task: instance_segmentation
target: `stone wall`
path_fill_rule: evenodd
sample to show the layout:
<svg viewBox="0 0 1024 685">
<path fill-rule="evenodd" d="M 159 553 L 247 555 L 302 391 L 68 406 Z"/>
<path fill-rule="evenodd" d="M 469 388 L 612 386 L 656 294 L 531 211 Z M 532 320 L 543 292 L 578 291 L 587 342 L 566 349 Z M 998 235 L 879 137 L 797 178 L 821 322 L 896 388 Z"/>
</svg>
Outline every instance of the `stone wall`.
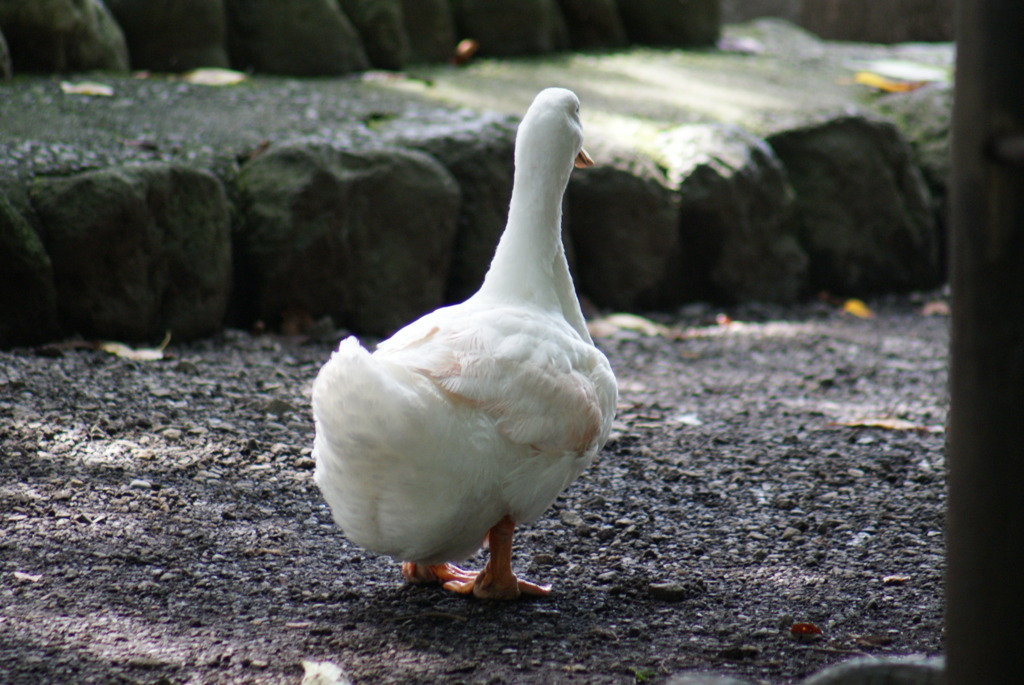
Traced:
<svg viewBox="0 0 1024 685">
<path fill-rule="evenodd" d="M 455 58 L 457 42 L 470 39 L 480 56 L 513 56 L 576 49 L 618 48 L 630 43 L 681 46 L 712 46 L 719 34 L 718 0 L 516 0 L 343 0 L 33 0 L 0 0 L 0 78 L 11 72 L 3 50 L 5 36 L 14 72 L 71 72 L 98 69 L 118 71 L 135 70 L 184 71 L 200 67 L 226 67 L 263 73 L 308 76 L 338 75 L 371 68 L 397 70 L 418 62 L 441 62 Z"/>
<path fill-rule="evenodd" d="M 838 40 L 885 43 L 920 41 L 950 41 L 954 39 L 953 12 L 953 0 L 722 0 L 722 18 L 724 22 L 739 22 L 767 16 L 782 18 L 798 24 L 824 38 Z"/>
<path fill-rule="evenodd" d="M 51 77 L 21 77 L 0 86 L 0 346 L 33 344 L 70 336 L 156 342 L 170 331 L 176 341 L 213 334 L 225 325 L 305 332 L 318 323 L 381 336 L 430 309 L 463 299 L 478 287 L 503 228 L 510 194 L 516 119 L 478 105 L 456 109 L 423 96 L 494 88 L 531 95 L 552 81 L 576 79 L 583 104 L 587 146 L 598 165 L 573 172 L 565 202 L 565 238 L 577 286 L 586 300 L 600 309 L 670 310 L 697 300 L 790 302 L 822 293 L 856 297 L 934 287 L 943 280 L 942 221 L 948 174 L 950 86 L 942 83 L 882 97 L 859 86 L 838 84 L 847 60 L 888 55 L 855 47 L 838 52 L 789 24 L 765 21 L 740 44 L 751 52 L 641 50 L 584 59 L 593 71 L 548 60 L 541 70 L 513 62 L 431 71 L 434 80 L 289 79 L 253 77 L 241 86 L 215 88 L 166 77 L 137 78 L 93 73 L 110 95 L 65 94 Z M 650 72 L 656 87 L 636 120 L 601 95 L 613 79 Z M 744 127 L 707 114 L 715 95 L 724 101 L 758 103 Z M 696 95 L 689 110 L 669 83 Z M 654 116 L 664 121 L 646 134 L 641 127 Z M 798 98 L 811 86 L 813 107 Z M 667 110 L 662 93 L 677 98 Z M 770 69 L 772 81 L 756 78 Z"/>
<path fill-rule="evenodd" d="M 954 0 L 804 0 L 800 20 L 801 25 L 826 39 L 885 43 L 921 41 L 949 41 L 954 39 Z"/>
</svg>

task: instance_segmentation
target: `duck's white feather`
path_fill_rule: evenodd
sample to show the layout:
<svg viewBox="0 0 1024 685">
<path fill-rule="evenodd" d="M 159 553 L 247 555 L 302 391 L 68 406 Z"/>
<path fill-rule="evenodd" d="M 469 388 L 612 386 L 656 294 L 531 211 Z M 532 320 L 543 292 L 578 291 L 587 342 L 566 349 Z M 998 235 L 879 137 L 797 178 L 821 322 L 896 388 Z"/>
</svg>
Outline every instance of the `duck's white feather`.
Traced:
<svg viewBox="0 0 1024 685">
<path fill-rule="evenodd" d="M 617 396 L 615 380 L 605 356 L 593 346 L 585 329 L 558 236 L 508 245 L 517 200 L 514 193 L 504 259 L 511 266 L 531 259 L 533 281 L 528 286 L 502 287 L 509 279 L 497 256 L 482 291 L 464 303 L 434 311 L 402 329 L 370 354 L 353 338 L 345 339 L 321 370 L 314 385 L 316 481 L 329 504 L 335 521 L 355 544 L 408 561 L 435 563 L 464 559 L 479 548 L 488 530 L 506 515 L 518 522 L 534 521 L 591 461 L 609 434 Z M 557 230 L 561 211 L 547 198 L 554 226 L 520 228 L 544 235 Z M 564 169 L 547 194 L 560 200 L 570 169 Z M 568 165 L 581 144 L 577 138 L 568 149 Z M 517 188 L 522 196 L 519 153 L 517 149 Z"/>
</svg>

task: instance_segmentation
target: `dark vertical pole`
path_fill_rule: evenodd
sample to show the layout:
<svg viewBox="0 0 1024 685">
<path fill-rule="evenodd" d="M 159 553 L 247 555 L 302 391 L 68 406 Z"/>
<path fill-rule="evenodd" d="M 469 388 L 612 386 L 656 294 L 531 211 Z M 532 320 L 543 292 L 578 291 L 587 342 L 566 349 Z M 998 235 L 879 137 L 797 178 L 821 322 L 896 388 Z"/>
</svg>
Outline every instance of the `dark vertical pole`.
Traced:
<svg viewBox="0 0 1024 685">
<path fill-rule="evenodd" d="M 957 7 L 958 52 L 953 126 L 952 263 L 953 308 L 950 383 L 947 615 L 948 685 L 998 685 L 1024 682 L 1021 665 L 1024 618 L 1024 4 L 1018 0 L 960 0 Z"/>
</svg>

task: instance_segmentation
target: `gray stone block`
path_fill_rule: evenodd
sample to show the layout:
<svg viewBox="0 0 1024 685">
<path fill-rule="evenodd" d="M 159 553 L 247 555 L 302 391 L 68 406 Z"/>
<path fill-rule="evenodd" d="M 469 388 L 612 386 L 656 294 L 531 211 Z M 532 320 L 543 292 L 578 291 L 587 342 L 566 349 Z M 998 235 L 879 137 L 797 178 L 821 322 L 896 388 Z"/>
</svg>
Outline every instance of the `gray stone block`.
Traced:
<svg viewBox="0 0 1024 685">
<path fill-rule="evenodd" d="M 332 316 L 336 323 L 364 333 L 383 335 L 442 303 L 451 257 L 460 197 L 458 186 L 441 164 L 422 152 L 394 149 L 355 152 L 338 149 L 322 142 L 294 142 L 266 152 L 244 166 L 237 180 L 241 218 L 236 237 L 243 297 L 250 299 L 248 308 L 254 316 L 274 326 L 286 318 Z"/>
<path fill-rule="evenodd" d="M 169 330 L 176 341 L 208 335 L 221 327 L 231 283 L 231 254 L 228 205 L 222 184 L 209 172 L 173 164 L 152 163 L 84 172 L 63 178 L 38 178 L 33 185 L 30 199 L 42 225 L 43 241 L 52 262 L 61 321 L 66 330 L 88 337 L 124 340 L 159 340 Z"/>
</svg>

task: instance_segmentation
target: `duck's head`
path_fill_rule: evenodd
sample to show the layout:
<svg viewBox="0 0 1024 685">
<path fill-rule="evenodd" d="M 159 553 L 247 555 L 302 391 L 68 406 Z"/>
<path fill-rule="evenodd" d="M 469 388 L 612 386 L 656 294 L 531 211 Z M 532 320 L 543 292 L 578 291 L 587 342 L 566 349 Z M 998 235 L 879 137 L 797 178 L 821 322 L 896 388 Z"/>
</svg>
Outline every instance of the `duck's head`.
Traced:
<svg viewBox="0 0 1024 685">
<path fill-rule="evenodd" d="M 570 163 L 578 168 L 592 166 L 593 162 L 583 147 L 583 132 L 579 117 L 579 100 L 572 91 L 562 88 L 548 88 L 538 94 L 527 111 L 519 127 L 516 144 L 516 155 L 517 167 L 526 161 L 523 157 L 529 154 L 537 154 L 551 160 L 564 161 L 567 171 Z"/>
</svg>

